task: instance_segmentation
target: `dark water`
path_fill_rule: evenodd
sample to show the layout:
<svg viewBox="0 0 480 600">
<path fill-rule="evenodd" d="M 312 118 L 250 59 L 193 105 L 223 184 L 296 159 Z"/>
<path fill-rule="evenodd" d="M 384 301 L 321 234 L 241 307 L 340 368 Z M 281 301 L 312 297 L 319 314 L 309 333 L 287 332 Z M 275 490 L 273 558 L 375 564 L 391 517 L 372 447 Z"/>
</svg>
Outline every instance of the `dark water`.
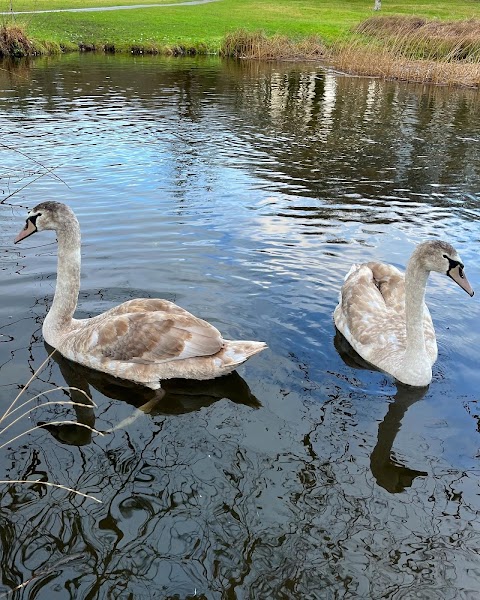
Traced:
<svg viewBox="0 0 480 600">
<path fill-rule="evenodd" d="M 30 402 L 36 409 L 1 434 L 0 479 L 36 479 L 61 484 L 98 498 L 102 504 L 61 489 L 10 483 L 0 485 L 0 597 L 25 598 L 203 599 L 476 598 L 480 592 L 479 455 L 479 305 L 444 276 L 431 276 L 427 295 L 440 344 L 433 382 L 426 393 L 398 388 L 389 376 L 357 368 L 335 337 L 332 316 L 342 279 L 352 262 L 379 258 L 403 267 L 416 242 L 439 236 L 454 244 L 463 258 L 471 284 L 479 293 L 480 107 L 477 93 L 337 76 L 314 65 L 265 65 L 205 60 L 68 56 L 0 70 L 1 204 L 0 408 L 3 413 L 48 354 L 40 330 L 54 290 L 56 251 L 53 235 L 42 233 L 15 247 L 12 240 L 24 223 L 25 209 L 47 198 L 68 202 L 78 214 L 83 234 L 83 273 L 78 315 L 91 315 L 133 297 L 151 296 L 171 299 L 219 327 L 227 338 L 265 339 L 270 349 L 249 361 L 233 377 L 200 385 L 172 382 L 163 401 L 156 404 L 149 392 L 108 379 L 61 360 L 51 360 L 23 394 L 22 401 L 57 386 L 71 385 L 91 393 L 96 409 L 45 403 L 71 399 L 60 389 Z M 63 420 L 78 421 L 105 434 L 101 436 L 74 425 L 41 427 L 14 441 L 8 441 L 33 426 Z"/>
</svg>

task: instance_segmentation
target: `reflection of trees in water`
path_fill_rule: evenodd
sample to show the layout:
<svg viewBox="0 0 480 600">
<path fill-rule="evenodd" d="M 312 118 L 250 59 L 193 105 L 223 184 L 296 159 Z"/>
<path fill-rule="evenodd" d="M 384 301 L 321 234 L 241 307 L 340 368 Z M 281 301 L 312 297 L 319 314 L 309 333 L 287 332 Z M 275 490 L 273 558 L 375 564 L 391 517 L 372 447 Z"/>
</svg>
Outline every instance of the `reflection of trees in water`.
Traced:
<svg viewBox="0 0 480 600">
<path fill-rule="evenodd" d="M 149 117 L 137 125 L 145 130 L 144 143 L 164 142 L 164 118 L 180 117 L 178 136 L 168 141 L 179 161 L 178 185 L 191 174 L 191 160 L 201 160 L 206 143 L 213 145 L 216 127 L 230 130 L 235 137 L 231 139 L 229 155 L 271 182 L 282 191 L 287 183 L 295 188 L 298 194 L 343 203 L 345 194 L 357 193 L 359 205 L 368 217 L 372 207 L 378 212 L 388 207 L 395 213 L 401 203 L 449 208 L 453 194 L 464 202 L 463 206 L 476 207 L 476 181 L 480 175 L 477 147 L 471 141 L 480 134 L 480 112 L 477 94 L 471 90 L 399 84 L 339 75 L 311 64 L 282 65 L 252 61 L 223 61 L 215 59 L 89 57 L 63 57 L 61 62 L 49 59 L 38 60 L 40 67 L 29 70 L 36 76 L 35 92 L 44 102 L 45 111 L 74 111 L 82 95 L 103 109 L 106 94 L 118 106 L 124 105 L 127 112 L 133 103 L 148 110 Z M 27 110 L 33 90 L 28 68 L 16 86 L 20 111 L 24 95 Z M 11 69 L 0 73 L 0 82 L 12 76 Z M 443 185 L 449 185 L 448 197 L 444 192 Z M 73 64 L 71 69 L 64 68 L 64 62 Z M 385 209 L 383 218 L 390 220 Z M 181 129 L 184 122 L 190 129 Z M 441 186 L 432 190 L 432 183 Z"/>
<path fill-rule="evenodd" d="M 268 144 L 277 139 L 272 149 L 279 159 L 276 167 L 288 170 L 294 181 L 301 181 L 312 186 L 326 184 L 325 191 L 338 179 L 338 183 L 353 181 L 371 187 L 372 197 L 380 196 L 375 184 L 383 184 L 383 194 L 387 194 L 391 184 L 407 183 L 412 191 L 433 191 L 424 184 L 433 183 L 449 183 L 451 175 L 461 184 L 467 175 L 471 178 L 471 168 L 478 168 L 478 153 L 468 140 L 462 140 L 462 132 L 471 139 L 473 126 L 478 131 L 479 110 L 476 93 L 469 90 L 447 90 L 436 87 L 392 84 L 366 78 L 347 77 L 305 66 L 295 66 L 285 69 L 263 67 L 260 74 L 258 65 L 242 63 L 243 71 L 254 70 L 259 83 L 255 85 L 246 85 L 241 89 L 243 103 L 262 126 L 257 142 Z M 386 182 L 380 173 L 388 174 Z M 442 197 L 431 200 L 441 203 Z"/>
<path fill-rule="evenodd" d="M 273 192 L 294 191 L 296 198 L 284 203 L 281 215 L 310 220 L 310 225 L 317 219 L 359 220 L 365 223 L 415 222 L 420 218 L 434 218 L 438 223 L 450 217 L 452 199 L 463 203 L 456 210 L 470 209 L 469 219 L 477 219 L 479 164 L 477 146 L 471 141 L 480 135 L 480 111 L 476 93 L 471 90 L 409 85 L 339 75 L 311 64 L 278 65 L 273 63 L 208 59 L 89 57 L 63 57 L 61 63 L 50 59 L 39 59 L 40 68 L 30 69 L 36 79 L 34 85 L 26 73 L 17 84 L 19 110 L 29 110 L 32 92 L 38 95 L 46 112 L 75 114 L 78 109 L 83 118 L 82 133 L 96 132 L 97 123 L 84 115 L 82 97 L 87 96 L 93 109 L 105 110 L 105 96 L 111 99 L 117 109 L 124 107 L 127 125 L 149 150 L 156 147 L 174 157 L 173 192 L 179 199 L 193 198 L 191 188 L 207 192 L 218 181 L 219 167 L 238 164 L 269 183 Z M 128 122 L 128 115 L 133 105 L 146 113 L 134 123 Z M 175 119 L 177 133 L 165 135 L 165 119 Z M 316 205 L 301 206 L 301 196 L 318 199 Z M 166 178 L 159 158 L 159 181 Z M 0 72 L 0 82 L 12 75 Z M 63 67 L 65 62 L 73 64 L 71 69 Z"/>
</svg>

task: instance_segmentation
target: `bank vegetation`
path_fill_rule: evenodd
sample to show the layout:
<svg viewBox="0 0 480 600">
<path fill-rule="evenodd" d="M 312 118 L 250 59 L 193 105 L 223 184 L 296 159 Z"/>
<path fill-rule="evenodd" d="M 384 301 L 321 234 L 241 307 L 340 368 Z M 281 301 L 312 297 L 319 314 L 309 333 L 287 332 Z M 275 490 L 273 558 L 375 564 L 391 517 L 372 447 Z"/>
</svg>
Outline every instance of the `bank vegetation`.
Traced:
<svg viewBox="0 0 480 600">
<path fill-rule="evenodd" d="M 444 21 L 408 16 L 374 16 L 354 27 L 344 36 L 328 43 L 315 35 L 293 37 L 282 34 L 267 35 L 264 31 L 250 31 L 242 29 L 226 34 L 216 47 L 200 42 L 170 44 L 149 42 L 118 45 L 109 42 L 71 43 L 42 42 L 29 38 L 24 27 L 16 23 L 0 25 L 0 57 L 17 57 L 77 50 L 81 51 L 124 52 L 135 54 L 191 55 L 200 54 L 212 54 L 239 59 L 262 60 L 323 60 L 338 70 L 347 73 L 416 82 L 480 87 L 480 19 L 467 19 L 455 21 Z"/>
</svg>

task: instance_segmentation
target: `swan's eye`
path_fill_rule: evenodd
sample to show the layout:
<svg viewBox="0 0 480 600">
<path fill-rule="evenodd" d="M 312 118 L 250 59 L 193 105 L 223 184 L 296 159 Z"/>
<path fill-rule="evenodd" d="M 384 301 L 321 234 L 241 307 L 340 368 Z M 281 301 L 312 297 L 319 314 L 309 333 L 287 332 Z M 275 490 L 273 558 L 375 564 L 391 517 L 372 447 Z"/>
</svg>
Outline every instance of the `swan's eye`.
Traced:
<svg viewBox="0 0 480 600">
<path fill-rule="evenodd" d="M 36 221 L 39 216 L 41 216 L 42 213 L 37 213 L 37 214 L 29 216 L 26 223 L 25 230 L 28 226 L 28 221 L 30 221 L 36 228 Z"/>
</svg>

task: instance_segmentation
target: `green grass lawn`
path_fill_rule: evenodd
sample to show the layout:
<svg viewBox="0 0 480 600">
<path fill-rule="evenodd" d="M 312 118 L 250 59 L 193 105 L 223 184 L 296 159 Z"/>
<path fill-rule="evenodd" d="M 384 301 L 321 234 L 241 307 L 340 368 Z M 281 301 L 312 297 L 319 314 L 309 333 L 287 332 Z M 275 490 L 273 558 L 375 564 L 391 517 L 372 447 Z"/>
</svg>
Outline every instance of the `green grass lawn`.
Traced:
<svg viewBox="0 0 480 600">
<path fill-rule="evenodd" d="M 112 43 L 116 50 L 127 50 L 133 46 L 149 46 L 161 48 L 181 45 L 207 49 L 216 52 L 225 34 L 242 28 L 250 31 L 263 30 L 268 36 L 278 33 L 294 38 L 318 35 L 328 44 L 346 36 L 351 27 L 372 16 L 374 0 L 221 0 L 210 4 L 194 6 L 158 7 L 129 10 L 83 13 L 59 13 L 17 16 L 12 18 L 25 27 L 28 35 L 35 40 L 53 42 L 71 47 L 79 43 L 99 45 Z M 429 2 L 397 1 L 384 0 L 381 15 L 393 14 L 412 15 L 443 19 L 462 19 L 480 16 L 480 0 L 433 0 Z M 49 9 L 155 3 L 151 0 L 12 0 L 13 10 L 44 10 Z M 0 10 L 10 10 L 10 0 L 0 0 Z M 2 17 L 7 24 L 12 17 Z"/>
</svg>

